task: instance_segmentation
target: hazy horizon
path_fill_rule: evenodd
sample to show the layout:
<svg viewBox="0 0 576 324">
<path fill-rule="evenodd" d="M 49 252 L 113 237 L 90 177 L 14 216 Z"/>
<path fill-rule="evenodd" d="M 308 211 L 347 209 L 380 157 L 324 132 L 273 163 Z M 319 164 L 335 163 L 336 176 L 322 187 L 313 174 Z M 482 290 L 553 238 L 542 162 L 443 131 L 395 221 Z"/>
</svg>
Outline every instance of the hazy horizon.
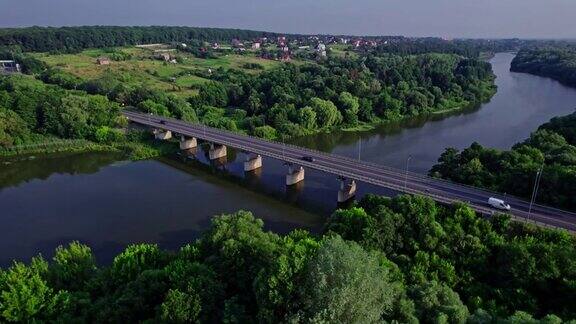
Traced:
<svg viewBox="0 0 576 324">
<path fill-rule="evenodd" d="M 289 2 L 253 0 L 248 3 L 229 0 L 198 1 L 180 0 L 160 1 L 144 0 L 101 0 L 97 2 L 84 0 L 5 0 L 0 15 L 0 27 L 62 26 L 102 25 L 141 26 L 158 25 L 233 28 L 300 34 L 335 34 L 376 36 L 387 35 L 399 35 L 413 37 L 474 38 L 549 38 L 576 39 L 576 0 L 488 0 L 480 1 L 458 0 L 359 0 L 352 3 L 342 0 L 318 0 L 311 3 L 304 0 L 294 0 Z"/>
</svg>

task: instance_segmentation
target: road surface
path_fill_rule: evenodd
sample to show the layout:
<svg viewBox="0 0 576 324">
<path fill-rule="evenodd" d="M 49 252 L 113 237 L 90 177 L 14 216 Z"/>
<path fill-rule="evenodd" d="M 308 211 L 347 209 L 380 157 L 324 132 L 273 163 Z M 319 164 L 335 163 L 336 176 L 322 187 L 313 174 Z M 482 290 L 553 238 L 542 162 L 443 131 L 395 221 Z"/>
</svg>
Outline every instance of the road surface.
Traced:
<svg viewBox="0 0 576 324">
<path fill-rule="evenodd" d="M 262 139 L 169 118 L 156 116 L 132 111 L 124 111 L 123 114 L 132 122 L 158 129 L 168 130 L 174 133 L 224 145 L 249 152 L 322 171 L 353 180 L 387 188 L 404 193 L 428 196 L 438 202 L 450 204 L 457 201 L 467 202 L 474 210 L 483 214 L 491 214 L 499 211 L 494 209 L 487 204 L 488 198 L 493 197 L 505 200 L 511 207 L 510 213 L 514 218 L 532 222 L 545 226 L 564 228 L 571 231 L 576 231 L 576 214 L 558 209 L 541 205 L 534 204 L 529 214 L 530 202 L 511 196 L 505 196 L 501 194 L 473 187 L 453 183 L 419 174 L 375 164 L 346 157 L 322 152 L 287 144 Z M 313 162 L 302 160 L 304 156 L 313 157 Z"/>
</svg>

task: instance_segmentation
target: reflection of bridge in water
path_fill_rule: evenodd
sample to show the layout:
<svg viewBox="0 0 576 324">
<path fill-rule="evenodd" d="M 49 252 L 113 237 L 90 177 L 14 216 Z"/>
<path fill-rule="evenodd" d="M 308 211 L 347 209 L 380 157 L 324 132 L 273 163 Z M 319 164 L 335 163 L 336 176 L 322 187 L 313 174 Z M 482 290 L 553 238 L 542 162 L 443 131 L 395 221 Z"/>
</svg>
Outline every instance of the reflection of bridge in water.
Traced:
<svg viewBox="0 0 576 324">
<path fill-rule="evenodd" d="M 529 213 L 530 203 L 521 199 L 467 186 L 460 185 L 426 176 L 345 157 L 243 135 L 198 124 L 193 124 L 179 120 L 124 110 L 123 114 L 132 122 L 152 127 L 158 139 L 170 139 L 174 133 L 180 136 L 180 148 L 184 150 L 196 148 L 198 138 L 210 143 L 209 157 L 212 161 L 226 157 L 228 146 L 250 153 L 244 163 L 244 171 L 258 170 L 262 165 L 262 155 L 283 161 L 287 164 L 286 185 L 296 185 L 305 179 L 305 168 L 318 170 L 338 176 L 341 184 L 337 197 L 339 202 L 344 202 L 354 197 L 356 192 L 356 181 L 367 183 L 404 193 L 428 196 L 438 202 L 449 204 L 458 201 L 466 202 L 476 211 L 483 214 L 491 214 L 496 211 L 486 204 L 489 197 L 503 198 L 511 207 L 510 214 L 518 219 L 530 220 L 545 226 L 553 226 L 576 231 L 576 214 L 542 205 L 533 205 Z"/>
</svg>

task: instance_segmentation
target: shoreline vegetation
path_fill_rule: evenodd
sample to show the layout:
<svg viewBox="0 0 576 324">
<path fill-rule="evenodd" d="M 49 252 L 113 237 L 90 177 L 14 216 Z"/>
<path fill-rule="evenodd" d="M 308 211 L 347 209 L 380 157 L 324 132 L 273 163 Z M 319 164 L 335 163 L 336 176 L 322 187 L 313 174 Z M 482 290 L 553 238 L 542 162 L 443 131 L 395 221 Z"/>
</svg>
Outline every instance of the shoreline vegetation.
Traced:
<svg viewBox="0 0 576 324">
<path fill-rule="evenodd" d="M 525 141 L 516 144 L 509 150 L 500 150 L 484 147 L 477 143 L 473 143 L 467 148 L 461 151 L 453 148 L 447 148 L 429 172 L 430 176 L 446 179 L 454 182 L 506 193 L 527 199 L 531 198 L 536 174 L 541 173 L 538 195 L 534 198 L 536 202 L 576 212 L 576 112 L 569 115 L 555 117 L 535 130 Z"/>
<path fill-rule="evenodd" d="M 540 187 L 534 201 L 576 212 L 576 112 L 565 116 L 558 116 L 545 123 L 532 133 L 528 139 L 513 146 L 511 150 L 497 150 L 484 147 L 476 143 L 461 151 L 449 148 L 439 157 L 438 162 L 430 171 L 430 175 L 456 182 L 508 193 L 527 199 L 531 197 L 536 173 L 541 174 Z M 562 44 L 553 46 L 543 46 L 521 49 L 512 61 L 510 71 L 515 72 L 526 73 L 553 79 L 569 87 L 576 88 L 576 46 L 572 44 Z"/>
<path fill-rule="evenodd" d="M 516 55 L 511 64 L 511 71 L 516 72 L 527 73 L 539 76 L 551 78 L 567 86 L 576 87 L 576 44 L 570 44 L 562 46 L 542 46 L 523 49 Z"/>
<path fill-rule="evenodd" d="M 11 161 L 32 158 L 38 158 L 44 156 L 53 154 L 68 153 L 108 152 L 121 153 L 122 158 L 134 161 L 153 158 L 177 152 L 178 148 L 173 143 L 169 142 L 156 141 L 151 138 L 135 141 L 130 141 L 108 144 L 103 144 L 86 140 L 63 139 L 53 140 L 49 142 L 18 145 L 5 149 L 0 149 L 0 161 Z"/>
</svg>

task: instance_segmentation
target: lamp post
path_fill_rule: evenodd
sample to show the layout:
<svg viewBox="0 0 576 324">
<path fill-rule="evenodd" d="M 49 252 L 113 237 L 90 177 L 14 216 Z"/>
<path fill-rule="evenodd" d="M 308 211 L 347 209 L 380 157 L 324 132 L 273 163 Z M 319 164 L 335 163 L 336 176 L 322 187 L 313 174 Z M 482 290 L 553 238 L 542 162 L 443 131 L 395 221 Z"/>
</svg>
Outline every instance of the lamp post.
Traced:
<svg viewBox="0 0 576 324">
<path fill-rule="evenodd" d="M 405 173 L 404 186 L 405 190 L 407 187 L 407 182 L 408 172 L 409 162 L 411 159 L 412 158 L 410 154 L 407 158 L 406 163 Z"/>
<path fill-rule="evenodd" d="M 361 147 L 362 139 L 360 136 L 358 143 L 358 159 L 360 162 L 361 158 Z"/>
<path fill-rule="evenodd" d="M 537 196 L 537 192 L 539 188 L 539 184 L 541 179 L 541 176 L 543 172 L 543 169 L 544 165 L 542 165 L 539 169 L 536 174 L 535 181 L 532 194 L 530 203 L 529 208 L 528 215 L 528 219 L 530 219 L 532 207 Z"/>
</svg>

